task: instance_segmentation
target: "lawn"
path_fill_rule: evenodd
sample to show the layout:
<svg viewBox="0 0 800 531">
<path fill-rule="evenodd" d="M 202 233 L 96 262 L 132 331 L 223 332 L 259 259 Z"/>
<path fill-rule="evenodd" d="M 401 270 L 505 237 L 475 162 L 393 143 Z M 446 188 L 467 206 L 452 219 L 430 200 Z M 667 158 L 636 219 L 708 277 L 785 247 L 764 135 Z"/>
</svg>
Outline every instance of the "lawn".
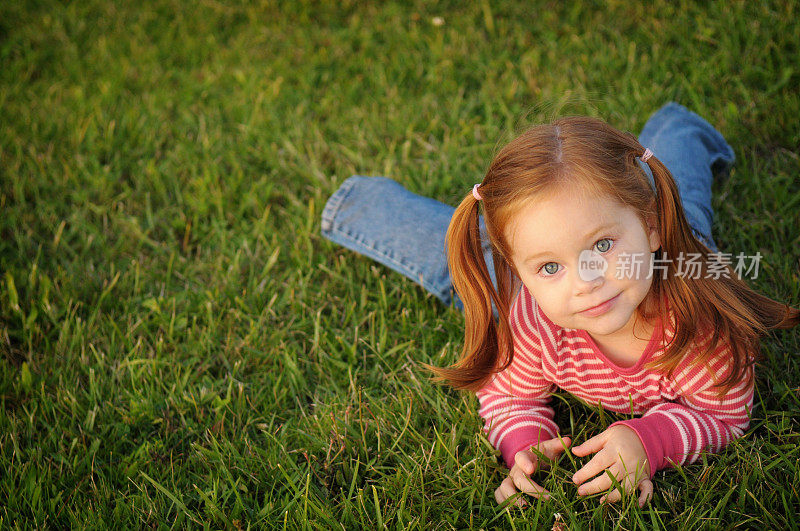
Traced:
<svg viewBox="0 0 800 531">
<path fill-rule="evenodd" d="M 728 179 L 714 183 L 714 235 L 721 251 L 762 255 L 759 276 L 748 283 L 771 298 L 800 305 L 800 9 L 794 1 L 635 2 L 232 2 L 228 0 L 119 2 L 0 2 L 0 527 L 82 527 L 493 528 L 552 528 L 556 513 L 571 526 L 605 528 L 800 527 L 800 332 L 777 331 L 763 338 L 753 422 L 743 438 L 689 466 L 656 474 L 654 501 L 641 511 L 632 500 L 603 507 L 595 496 L 579 500 L 569 478 L 581 461 L 564 458 L 540 479 L 554 498 L 522 509 L 497 507 L 492 493 L 506 472 L 482 433 L 475 396 L 433 384 L 421 363 L 450 364 L 459 354 L 464 317 L 402 277 L 319 236 L 321 207 L 341 182 L 352 174 L 389 176 L 412 190 L 454 205 L 479 181 L 498 145 L 526 126 L 562 114 L 591 114 L 635 133 L 661 104 L 675 99 L 710 120 L 736 150 L 737 163 Z M 559 395 L 556 418 L 563 432 L 582 441 L 618 418 Z"/>
</svg>

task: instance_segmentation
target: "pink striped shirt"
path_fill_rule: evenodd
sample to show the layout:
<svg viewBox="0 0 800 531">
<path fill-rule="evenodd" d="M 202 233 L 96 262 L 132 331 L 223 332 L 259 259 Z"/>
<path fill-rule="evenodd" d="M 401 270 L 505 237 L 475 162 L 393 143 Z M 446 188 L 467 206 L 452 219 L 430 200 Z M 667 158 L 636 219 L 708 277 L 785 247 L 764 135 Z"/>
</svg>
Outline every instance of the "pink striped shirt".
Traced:
<svg viewBox="0 0 800 531">
<path fill-rule="evenodd" d="M 643 367 L 646 362 L 664 354 L 661 338 L 670 339 L 674 334 L 674 318 L 671 313 L 667 329 L 659 322 L 641 358 L 632 367 L 619 367 L 603 354 L 586 331 L 562 328 L 548 319 L 523 285 L 511 309 L 510 321 L 514 347 L 514 360 L 508 368 L 496 374 L 477 394 L 489 441 L 500 451 L 507 465 L 512 467 L 516 452 L 556 436 L 559 428 L 553 420 L 554 410 L 548 405 L 551 394 L 558 386 L 586 403 L 619 413 L 631 413 L 643 416 L 614 423 L 626 425 L 636 431 L 646 451 L 652 477 L 656 471 L 671 466 L 671 462 L 682 464 L 694 463 L 703 450 L 718 452 L 730 441 L 741 436 L 749 425 L 749 415 L 753 401 L 753 387 L 743 383 L 733 388 L 720 402 L 711 386 L 729 373 L 729 351 L 726 344 L 719 346 L 706 367 L 690 367 L 689 362 L 698 346 L 693 347 L 670 377 Z"/>
</svg>

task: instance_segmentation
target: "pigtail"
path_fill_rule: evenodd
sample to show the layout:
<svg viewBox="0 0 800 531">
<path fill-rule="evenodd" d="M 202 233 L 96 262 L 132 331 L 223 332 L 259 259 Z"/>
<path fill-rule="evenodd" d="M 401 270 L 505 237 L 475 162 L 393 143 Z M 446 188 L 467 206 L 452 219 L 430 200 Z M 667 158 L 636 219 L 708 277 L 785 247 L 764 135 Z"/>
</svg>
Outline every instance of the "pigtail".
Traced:
<svg viewBox="0 0 800 531">
<path fill-rule="evenodd" d="M 451 220 L 446 237 L 448 263 L 453 284 L 464 306 L 465 322 L 465 339 L 460 359 L 453 366 L 445 368 L 426 366 L 435 373 L 437 381 L 445 381 L 456 388 L 475 391 L 481 388 L 498 368 L 499 352 L 508 353 L 503 368 L 509 364 L 512 358 L 508 313 L 511 285 L 508 265 L 498 252 L 493 252 L 493 260 L 500 293 L 494 288 L 483 254 L 479 220 L 479 201 L 470 194 L 458 206 Z M 497 307 L 499 321 L 494 321 L 492 303 Z"/>
<path fill-rule="evenodd" d="M 750 386 L 753 378 L 752 366 L 760 357 L 760 336 L 775 328 L 790 328 L 800 324 L 800 311 L 756 292 L 743 281 L 729 265 L 725 265 L 727 277 L 707 278 L 709 264 L 706 258 L 700 261 L 700 274 L 691 279 L 677 275 L 672 262 L 682 253 L 698 253 L 704 257 L 712 251 L 695 237 L 685 217 L 676 183 L 667 169 L 657 158 L 652 157 L 647 161 L 652 171 L 656 187 L 656 208 L 662 247 L 660 255 L 668 266 L 667 276 L 654 275 L 653 291 L 659 302 L 665 295 L 674 312 L 677 323 L 690 323 L 695 326 L 678 326 L 668 349 L 663 357 L 651 365 L 655 368 L 661 368 L 671 376 L 691 343 L 699 338 L 710 337 L 704 344 L 706 350 L 695 359 L 701 364 L 711 359 L 720 341 L 726 341 L 731 350 L 730 369 L 722 380 L 716 384 L 720 398 L 745 379 Z M 663 306 L 659 312 L 665 315 Z"/>
</svg>

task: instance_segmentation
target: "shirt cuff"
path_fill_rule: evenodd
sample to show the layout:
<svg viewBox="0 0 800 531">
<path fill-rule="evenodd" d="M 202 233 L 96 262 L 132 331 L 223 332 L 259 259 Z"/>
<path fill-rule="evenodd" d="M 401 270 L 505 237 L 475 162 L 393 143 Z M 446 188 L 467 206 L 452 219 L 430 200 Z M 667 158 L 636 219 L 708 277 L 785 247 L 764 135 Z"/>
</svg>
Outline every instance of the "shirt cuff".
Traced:
<svg viewBox="0 0 800 531">
<path fill-rule="evenodd" d="M 508 469 L 512 468 L 515 463 L 515 457 L 516 453 L 522 450 L 526 450 L 542 441 L 556 437 L 543 427 L 542 428 L 524 429 L 518 429 L 506 435 L 502 440 L 499 446 L 499 449 Z"/>
</svg>

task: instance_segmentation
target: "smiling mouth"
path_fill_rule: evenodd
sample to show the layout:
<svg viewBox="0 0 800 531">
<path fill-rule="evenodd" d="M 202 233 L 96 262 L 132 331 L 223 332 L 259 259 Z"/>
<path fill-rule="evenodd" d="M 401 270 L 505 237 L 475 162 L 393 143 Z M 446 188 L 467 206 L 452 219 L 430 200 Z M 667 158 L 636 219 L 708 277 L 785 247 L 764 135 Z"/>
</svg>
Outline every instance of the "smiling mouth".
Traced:
<svg viewBox="0 0 800 531">
<path fill-rule="evenodd" d="M 617 298 L 619 294 L 606 300 L 597 305 L 583 310 L 578 313 L 581 313 L 590 312 L 590 311 L 598 309 Z"/>
</svg>

